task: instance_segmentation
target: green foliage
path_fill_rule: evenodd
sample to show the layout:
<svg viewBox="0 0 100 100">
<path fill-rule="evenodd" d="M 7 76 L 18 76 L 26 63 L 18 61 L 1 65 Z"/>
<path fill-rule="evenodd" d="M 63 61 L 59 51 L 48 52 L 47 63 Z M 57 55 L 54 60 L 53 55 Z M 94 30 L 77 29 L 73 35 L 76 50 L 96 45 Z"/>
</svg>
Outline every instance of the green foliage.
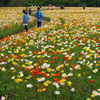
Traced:
<svg viewBox="0 0 100 100">
<path fill-rule="evenodd" d="M 40 5 L 44 5 L 42 6 L 50 4 L 57 5 L 57 3 L 60 7 L 61 5 L 68 6 L 79 6 L 77 5 L 83 6 L 85 4 L 87 6 L 100 6 L 100 0 L 4 0 L 0 1 L 0 6 L 25 6 Z"/>
</svg>

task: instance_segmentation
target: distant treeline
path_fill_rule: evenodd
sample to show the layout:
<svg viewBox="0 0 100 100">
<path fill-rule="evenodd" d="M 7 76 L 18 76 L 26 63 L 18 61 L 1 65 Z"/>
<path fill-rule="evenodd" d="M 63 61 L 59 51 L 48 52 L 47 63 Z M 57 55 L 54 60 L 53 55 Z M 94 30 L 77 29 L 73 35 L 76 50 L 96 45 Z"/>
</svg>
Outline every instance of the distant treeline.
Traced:
<svg viewBox="0 0 100 100">
<path fill-rule="evenodd" d="M 16 6 L 30 6 L 34 5 L 32 6 L 37 5 L 47 6 L 49 4 L 61 6 L 61 5 L 70 7 L 71 6 L 75 7 L 80 6 L 85 6 L 83 5 L 90 7 L 99 7 L 100 5 L 100 0 L 0 0 L 0 7 L 4 7 L 9 6 L 7 7 Z"/>
</svg>

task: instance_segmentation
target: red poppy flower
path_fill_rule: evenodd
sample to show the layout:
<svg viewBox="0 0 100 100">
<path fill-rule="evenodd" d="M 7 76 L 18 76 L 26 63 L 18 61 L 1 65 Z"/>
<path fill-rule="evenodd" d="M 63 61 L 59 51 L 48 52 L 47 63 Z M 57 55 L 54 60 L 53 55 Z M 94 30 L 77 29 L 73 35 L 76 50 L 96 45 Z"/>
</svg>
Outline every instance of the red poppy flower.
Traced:
<svg viewBox="0 0 100 100">
<path fill-rule="evenodd" d="M 20 44 L 17 45 L 20 46 Z"/>
<path fill-rule="evenodd" d="M 49 62 L 54 63 L 54 61 L 51 61 Z"/>
<path fill-rule="evenodd" d="M 50 53 L 47 54 L 50 55 Z"/>
<path fill-rule="evenodd" d="M 38 60 L 41 61 L 41 59 Z"/>
<path fill-rule="evenodd" d="M 96 54 L 99 54 L 99 52 L 96 52 Z"/>
<path fill-rule="evenodd" d="M 57 59 L 57 57 L 53 57 L 53 59 Z"/>
<path fill-rule="evenodd" d="M 98 46 L 99 48 L 100 50 L 100 45 Z"/>
<path fill-rule="evenodd" d="M 66 80 L 66 78 L 61 78 L 63 81 L 63 79 Z"/>
<path fill-rule="evenodd" d="M 48 52 L 46 51 L 41 52 L 44 54 L 45 54 Z"/>
<path fill-rule="evenodd" d="M 36 73 L 31 73 L 31 76 L 34 76 L 35 74 Z"/>
<path fill-rule="evenodd" d="M 15 59 L 18 59 L 18 57 L 15 57 Z"/>
<path fill-rule="evenodd" d="M 80 44 L 77 45 L 80 46 Z"/>
<path fill-rule="evenodd" d="M 2 59 L 2 61 L 5 61 L 5 59 Z"/>
<path fill-rule="evenodd" d="M 58 52 L 59 53 L 58 51 L 54 51 L 53 55 L 54 53 L 56 56 Z"/>
<path fill-rule="evenodd" d="M 5 57 L 6 57 L 6 55 L 2 56 Z"/>
<path fill-rule="evenodd" d="M 23 56 L 19 55 L 17 55 L 21 58 Z"/>
<path fill-rule="evenodd" d="M 67 52 L 70 53 L 70 51 Z"/>
<path fill-rule="evenodd" d="M 35 54 L 39 51 L 34 51 L 34 55 Z"/>
<path fill-rule="evenodd" d="M 36 69 L 40 69 L 39 66 L 36 66 Z"/>
<path fill-rule="evenodd" d="M 24 69 L 27 71 L 28 71 L 31 69 L 29 68 Z"/>
<path fill-rule="evenodd" d="M 36 74 L 41 75 L 42 75 L 42 72 L 39 72 Z"/>
<path fill-rule="evenodd" d="M 54 78 L 54 81 L 59 84 L 60 84 L 59 79 L 58 78 Z"/>
<path fill-rule="evenodd" d="M 12 55 L 9 55 L 9 57 L 12 57 Z"/>
<path fill-rule="evenodd" d="M 74 65 L 71 67 L 75 68 L 75 65 Z"/>
<path fill-rule="evenodd" d="M 64 37 L 69 38 L 67 36 Z"/>
<path fill-rule="evenodd" d="M 64 57 L 65 61 L 67 58 L 68 57 Z"/>
<path fill-rule="evenodd" d="M 65 63 L 68 63 L 67 59 L 66 61 L 65 59 Z"/>
<path fill-rule="evenodd" d="M 41 61 L 39 61 L 39 64 L 41 64 Z"/>
<path fill-rule="evenodd" d="M 21 67 L 18 68 L 21 70 Z"/>
<path fill-rule="evenodd" d="M 30 72 L 30 73 L 33 77 L 35 75 L 34 71 L 36 70 L 32 69 Z"/>
<path fill-rule="evenodd" d="M 34 71 L 38 74 L 39 70 Z"/>
<path fill-rule="evenodd" d="M 53 75 L 53 77 L 60 76 L 60 74 L 58 72 L 57 74 Z"/>
<path fill-rule="evenodd" d="M 47 77 L 47 74 L 45 73 L 44 72 L 43 77 Z"/>
<path fill-rule="evenodd" d="M 80 55 L 83 55 L 81 52 Z"/>
<path fill-rule="evenodd" d="M 89 80 L 90 83 L 93 83 L 93 80 Z"/>
</svg>

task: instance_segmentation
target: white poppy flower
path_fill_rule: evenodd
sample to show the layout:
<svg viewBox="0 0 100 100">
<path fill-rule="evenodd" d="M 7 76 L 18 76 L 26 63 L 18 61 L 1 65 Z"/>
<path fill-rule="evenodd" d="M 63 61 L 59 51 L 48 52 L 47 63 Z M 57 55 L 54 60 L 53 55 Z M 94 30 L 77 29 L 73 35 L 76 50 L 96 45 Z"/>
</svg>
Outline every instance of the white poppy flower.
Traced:
<svg viewBox="0 0 100 100">
<path fill-rule="evenodd" d="M 43 77 L 42 76 L 41 81 L 44 81 L 46 79 Z"/>
<path fill-rule="evenodd" d="M 24 61 L 24 59 L 21 59 L 21 61 Z"/>
<path fill-rule="evenodd" d="M 94 69 L 93 71 L 94 73 L 98 72 L 98 69 Z"/>
<path fill-rule="evenodd" d="M 54 85 L 56 85 L 56 82 L 51 83 Z"/>
<path fill-rule="evenodd" d="M 8 51 L 8 53 L 12 53 L 12 51 Z"/>
<path fill-rule="evenodd" d="M 95 64 L 97 61 L 94 61 Z"/>
<path fill-rule="evenodd" d="M 32 51 L 29 51 L 29 53 L 32 53 Z"/>
<path fill-rule="evenodd" d="M 21 76 L 22 78 L 24 76 L 23 72 L 19 72 L 19 73 Z"/>
<path fill-rule="evenodd" d="M 89 58 L 89 55 L 86 55 L 86 58 Z"/>
<path fill-rule="evenodd" d="M 64 85 L 66 84 L 63 82 L 59 84 Z"/>
<path fill-rule="evenodd" d="M 28 88 L 32 88 L 34 86 L 31 84 L 27 84 L 26 87 Z"/>
<path fill-rule="evenodd" d="M 6 69 L 4 67 L 0 70 L 5 71 L 6 71 Z"/>
<path fill-rule="evenodd" d="M 71 88 L 71 91 L 74 92 L 75 90 L 75 88 Z"/>
<path fill-rule="evenodd" d="M 97 97 L 98 93 L 97 91 L 93 91 L 92 93 L 95 97 L 96 95 Z"/>
<path fill-rule="evenodd" d="M 11 79 L 15 79 L 14 75 Z"/>
<path fill-rule="evenodd" d="M 35 67 L 32 65 L 31 64 L 30 69 Z"/>
<path fill-rule="evenodd" d="M 73 71 L 73 68 L 70 68 L 70 71 Z"/>
<path fill-rule="evenodd" d="M 68 76 L 73 76 L 73 73 L 69 73 Z"/>
<path fill-rule="evenodd" d="M 88 76 L 89 80 L 91 77 L 92 76 Z"/>
<path fill-rule="evenodd" d="M 61 93 L 59 91 L 55 91 L 55 94 L 58 95 Z"/>
<path fill-rule="evenodd" d="M 57 84 L 55 85 L 57 89 L 58 88 L 61 87 Z"/>
<path fill-rule="evenodd" d="M 56 70 L 52 69 L 50 70 L 53 72 Z"/>
<path fill-rule="evenodd" d="M 66 74 L 64 73 L 63 72 L 62 77 L 66 77 Z"/>
<path fill-rule="evenodd" d="M 14 67 L 9 68 L 12 70 L 14 70 Z"/>
<path fill-rule="evenodd" d="M 3 96 L 2 95 L 1 100 L 5 100 L 5 97 Z"/>
<path fill-rule="evenodd" d="M 100 91 L 100 89 L 96 89 L 99 91 Z"/>
<path fill-rule="evenodd" d="M 43 69 L 51 67 L 50 66 L 50 64 L 45 63 L 41 66 L 42 68 Z"/>
</svg>

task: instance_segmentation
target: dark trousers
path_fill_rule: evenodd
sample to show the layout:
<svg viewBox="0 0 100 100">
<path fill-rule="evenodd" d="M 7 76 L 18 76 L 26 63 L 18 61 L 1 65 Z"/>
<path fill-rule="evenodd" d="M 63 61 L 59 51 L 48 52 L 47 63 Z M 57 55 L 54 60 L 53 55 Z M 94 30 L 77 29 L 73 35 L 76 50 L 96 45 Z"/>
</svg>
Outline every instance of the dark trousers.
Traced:
<svg viewBox="0 0 100 100">
<path fill-rule="evenodd" d="M 31 15 L 31 12 L 29 12 L 29 15 Z"/>
<path fill-rule="evenodd" d="M 37 24 L 38 28 L 41 27 L 41 22 L 38 22 L 37 20 Z"/>
<path fill-rule="evenodd" d="M 27 33 L 28 30 L 28 27 L 26 26 L 24 26 Z"/>
</svg>

